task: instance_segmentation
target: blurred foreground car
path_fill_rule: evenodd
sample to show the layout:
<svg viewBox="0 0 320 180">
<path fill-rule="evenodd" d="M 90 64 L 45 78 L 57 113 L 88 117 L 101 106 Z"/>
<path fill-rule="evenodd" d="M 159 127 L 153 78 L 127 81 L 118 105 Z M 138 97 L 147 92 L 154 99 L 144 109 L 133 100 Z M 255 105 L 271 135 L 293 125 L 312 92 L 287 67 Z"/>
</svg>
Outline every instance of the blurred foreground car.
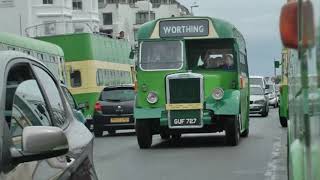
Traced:
<svg viewBox="0 0 320 180">
<path fill-rule="evenodd" d="M 133 110 L 135 94 L 133 85 L 121 85 L 119 86 L 107 87 L 103 89 L 100 95 L 99 99 L 96 103 L 95 108 L 93 119 L 94 127 L 94 134 L 99 137 L 103 135 L 103 131 L 108 131 L 109 134 L 115 134 L 116 130 L 125 129 L 135 129 L 134 123 Z"/>
<path fill-rule="evenodd" d="M 72 110 L 67 101 L 59 85 L 47 68 L 39 61 L 30 56 L 21 53 L 10 51 L 2 51 L 0 54 L 0 101 L 2 104 L 0 114 L 0 178 L 5 180 L 10 179 L 24 180 L 39 179 L 43 180 L 48 179 L 57 179 L 61 180 L 68 179 L 74 180 L 83 179 L 97 179 L 96 173 L 93 164 L 93 136 L 87 128 L 74 117 Z"/>
<path fill-rule="evenodd" d="M 250 88 L 250 114 L 261 114 L 262 117 L 264 117 L 268 116 L 269 110 L 269 100 L 265 91 L 260 85 L 251 85 Z"/>
</svg>

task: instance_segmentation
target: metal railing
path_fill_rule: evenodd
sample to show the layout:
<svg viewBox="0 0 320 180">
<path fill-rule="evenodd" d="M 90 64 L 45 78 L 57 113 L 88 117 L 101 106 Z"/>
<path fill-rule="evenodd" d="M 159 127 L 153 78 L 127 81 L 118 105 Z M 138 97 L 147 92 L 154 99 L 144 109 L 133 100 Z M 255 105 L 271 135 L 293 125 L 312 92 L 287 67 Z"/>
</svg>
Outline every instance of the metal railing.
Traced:
<svg viewBox="0 0 320 180">
<path fill-rule="evenodd" d="M 99 27 L 94 25 L 89 22 L 79 22 L 64 21 L 60 22 L 51 22 L 40 24 L 26 28 L 25 33 L 27 37 L 39 37 L 46 36 L 61 35 L 65 34 L 82 33 L 99 33 Z"/>
</svg>

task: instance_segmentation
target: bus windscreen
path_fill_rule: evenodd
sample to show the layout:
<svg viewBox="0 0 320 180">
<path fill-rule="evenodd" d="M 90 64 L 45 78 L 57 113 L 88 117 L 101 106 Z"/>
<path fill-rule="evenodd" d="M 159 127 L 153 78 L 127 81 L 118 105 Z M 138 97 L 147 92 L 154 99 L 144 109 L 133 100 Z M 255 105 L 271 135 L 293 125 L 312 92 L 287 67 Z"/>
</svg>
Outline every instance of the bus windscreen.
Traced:
<svg viewBox="0 0 320 180">
<path fill-rule="evenodd" d="M 142 42 L 141 45 L 141 49 L 140 56 L 141 54 L 140 63 L 140 68 L 144 70 L 176 70 L 181 68 L 183 64 L 182 54 L 183 54 L 181 41 L 153 41 L 151 42 Z"/>
</svg>

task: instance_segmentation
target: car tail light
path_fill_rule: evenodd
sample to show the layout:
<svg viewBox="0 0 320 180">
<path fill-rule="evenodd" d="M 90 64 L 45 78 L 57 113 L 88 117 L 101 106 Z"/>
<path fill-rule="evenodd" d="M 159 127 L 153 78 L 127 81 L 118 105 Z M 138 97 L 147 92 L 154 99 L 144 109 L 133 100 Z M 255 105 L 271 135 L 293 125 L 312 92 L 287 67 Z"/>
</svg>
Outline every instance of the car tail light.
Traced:
<svg viewBox="0 0 320 180">
<path fill-rule="evenodd" d="M 96 102 L 95 107 L 95 111 L 100 112 L 102 111 L 102 107 L 100 103 L 98 102 Z"/>
</svg>

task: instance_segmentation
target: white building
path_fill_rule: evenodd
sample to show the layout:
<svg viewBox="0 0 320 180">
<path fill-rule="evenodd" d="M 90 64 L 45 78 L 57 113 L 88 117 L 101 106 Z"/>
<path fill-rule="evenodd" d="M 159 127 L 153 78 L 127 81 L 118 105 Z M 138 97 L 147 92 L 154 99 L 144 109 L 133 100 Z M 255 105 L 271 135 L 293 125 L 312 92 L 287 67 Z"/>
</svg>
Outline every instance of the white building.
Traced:
<svg viewBox="0 0 320 180">
<path fill-rule="evenodd" d="M 100 27 L 100 31 L 113 36 L 118 36 L 121 31 L 125 31 L 125 38 L 129 40 L 129 41 L 134 44 L 136 32 L 141 25 L 149 20 L 149 11 L 150 13 L 150 20 L 158 19 L 158 18 L 185 16 L 190 15 L 189 10 L 184 6 L 175 0 L 150 0 L 150 2 L 147 0 L 99 0 Z"/>
<path fill-rule="evenodd" d="M 18 0 L 8 0 L 4 1 L 0 1 L 0 31 L 8 32 L 26 36 L 42 36 L 87 31 L 98 31 L 99 23 L 98 4 L 98 0 Z"/>
</svg>

